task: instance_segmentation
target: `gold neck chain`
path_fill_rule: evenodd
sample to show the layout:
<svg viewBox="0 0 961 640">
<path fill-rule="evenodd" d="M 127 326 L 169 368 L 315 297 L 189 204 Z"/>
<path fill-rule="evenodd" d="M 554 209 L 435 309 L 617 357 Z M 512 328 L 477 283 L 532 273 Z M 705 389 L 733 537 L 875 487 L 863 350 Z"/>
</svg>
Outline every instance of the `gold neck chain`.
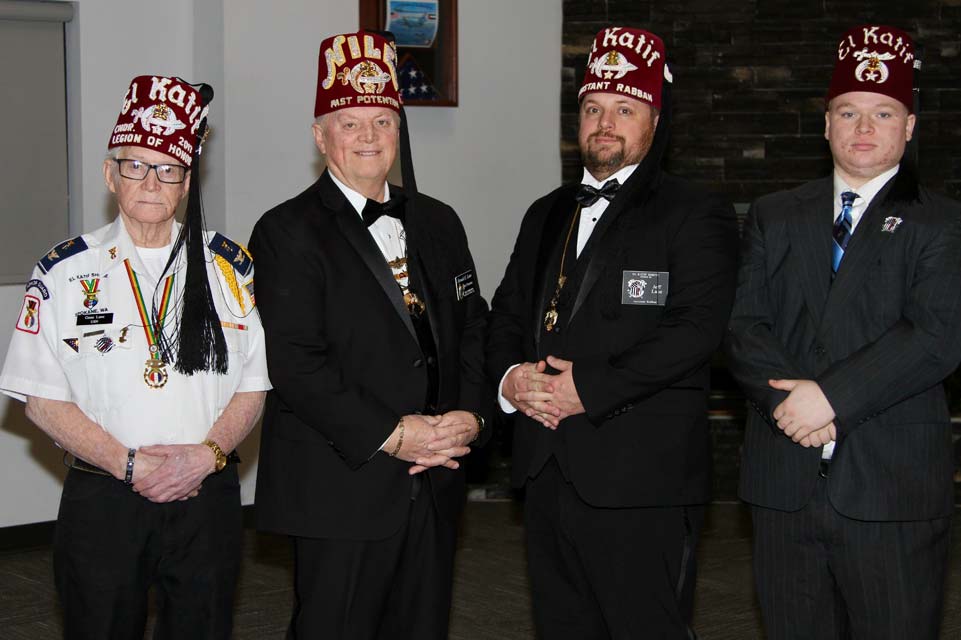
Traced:
<svg viewBox="0 0 961 640">
<path fill-rule="evenodd" d="M 570 240 L 574 229 L 579 219 L 579 215 L 581 211 L 581 205 L 578 204 L 569 226 L 562 253 L 557 281 L 554 292 L 544 317 L 544 324 L 546 331 L 552 332 L 557 322 L 558 318 L 557 306 L 560 294 L 567 280 L 564 269 Z"/>
</svg>

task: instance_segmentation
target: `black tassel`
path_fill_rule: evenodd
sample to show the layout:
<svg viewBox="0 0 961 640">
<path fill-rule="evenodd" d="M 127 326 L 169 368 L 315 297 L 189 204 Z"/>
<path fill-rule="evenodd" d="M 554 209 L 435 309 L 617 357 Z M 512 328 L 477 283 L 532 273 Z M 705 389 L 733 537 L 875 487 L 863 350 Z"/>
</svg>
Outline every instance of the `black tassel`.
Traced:
<svg viewBox="0 0 961 640">
<path fill-rule="evenodd" d="M 160 351 L 165 363 L 175 362 L 174 369 L 187 376 L 204 371 L 226 374 L 228 369 L 228 356 L 225 337 L 214 303 L 208 279 L 205 251 L 204 221 L 199 174 L 201 149 L 207 126 L 206 117 L 198 127 L 197 140 L 193 156 L 185 219 L 164 271 L 164 276 L 179 258 L 181 249 L 186 249 L 186 279 L 180 304 L 180 318 L 173 324 L 174 330 L 170 333 L 164 328 L 157 333 Z M 213 98 L 213 92 L 209 85 L 201 85 L 199 90 L 205 105 Z M 158 316 L 158 301 L 156 295 L 153 300 L 152 317 L 156 323 Z"/>
<path fill-rule="evenodd" d="M 658 114 L 659 118 L 651 145 L 643 159 L 635 170 L 618 191 L 614 201 L 630 200 L 634 198 L 636 194 L 642 194 L 650 191 L 662 170 L 662 165 L 666 156 L 670 141 L 673 105 L 672 84 L 665 79 L 662 83 L 661 108 Z"/>
</svg>

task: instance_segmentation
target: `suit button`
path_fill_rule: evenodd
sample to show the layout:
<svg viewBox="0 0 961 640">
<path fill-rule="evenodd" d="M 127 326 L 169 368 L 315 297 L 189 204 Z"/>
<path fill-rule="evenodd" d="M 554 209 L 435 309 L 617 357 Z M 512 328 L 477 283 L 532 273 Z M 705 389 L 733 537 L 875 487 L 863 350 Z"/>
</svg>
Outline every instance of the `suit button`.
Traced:
<svg viewBox="0 0 961 640">
<path fill-rule="evenodd" d="M 821 356 L 825 355 L 826 351 L 826 350 L 823 345 L 819 344 L 818 343 L 815 347 L 814 352 L 817 356 Z"/>
<path fill-rule="evenodd" d="M 412 363 L 414 368 L 418 368 L 423 366 L 423 360 L 418 358 Z"/>
<path fill-rule="evenodd" d="M 427 364 L 430 365 L 434 365 L 436 361 L 434 357 L 430 356 L 428 356 L 427 359 Z"/>
</svg>

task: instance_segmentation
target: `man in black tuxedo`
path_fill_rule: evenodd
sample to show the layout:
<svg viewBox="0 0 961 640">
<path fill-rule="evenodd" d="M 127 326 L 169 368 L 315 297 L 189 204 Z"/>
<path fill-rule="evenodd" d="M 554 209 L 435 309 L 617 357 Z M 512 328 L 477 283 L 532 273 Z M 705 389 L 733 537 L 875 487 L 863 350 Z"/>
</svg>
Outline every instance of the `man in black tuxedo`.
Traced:
<svg viewBox="0 0 961 640">
<path fill-rule="evenodd" d="M 730 366 L 750 401 L 741 477 L 741 497 L 753 506 L 755 578 L 768 638 L 935 639 L 938 634 L 953 499 L 950 419 L 941 382 L 961 360 L 961 205 L 918 186 L 916 173 L 904 152 L 915 126 L 912 95 L 914 48 L 909 35 L 895 28 L 868 25 L 850 30 L 842 37 L 827 101 L 825 134 L 834 160 L 834 175 L 758 199 L 747 216 L 736 300 L 726 343 Z"/>
<path fill-rule="evenodd" d="M 257 296 L 265 328 L 268 366 L 274 389 L 266 403 L 257 486 L 258 526 L 292 536 L 295 554 L 295 605 L 288 638 L 446 638 L 457 518 L 464 501 L 464 474 L 457 460 L 486 432 L 482 415 L 493 397 L 483 370 L 483 341 L 487 308 L 478 290 L 464 229 L 451 207 L 418 193 L 406 158 L 404 191 L 387 184 L 386 176 L 397 154 L 401 131 L 394 45 L 376 34 L 361 32 L 330 37 L 321 44 L 314 135 L 328 168 L 308 190 L 267 212 L 255 226 L 249 247 L 258 261 Z"/>
<path fill-rule="evenodd" d="M 736 263 L 736 228 L 732 207 L 690 183 L 661 171 L 670 121 L 669 71 L 664 62 L 664 45 L 657 36 L 638 29 L 612 27 L 596 35 L 580 93 L 580 146 L 585 168 L 583 185 L 564 185 L 534 203 L 525 215 L 506 273 L 493 299 L 487 354 L 489 373 L 500 382 L 499 399 L 503 411 L 518 414 L 514 423 L 513 484 L 526 488 L 525 523 L 535 622 L 541 638 L 689 638 L 695 577 L 694 551 L 710 486 L 707 411 L 710 357 L 720 343 L 733 299 Z"/>
</svg>

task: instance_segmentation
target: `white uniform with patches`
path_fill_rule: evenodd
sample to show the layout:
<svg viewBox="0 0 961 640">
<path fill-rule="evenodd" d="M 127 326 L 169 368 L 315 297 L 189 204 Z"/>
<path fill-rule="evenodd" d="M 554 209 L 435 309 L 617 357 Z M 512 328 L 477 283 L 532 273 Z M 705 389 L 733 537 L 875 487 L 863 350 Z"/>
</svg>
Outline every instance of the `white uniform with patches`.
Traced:
<svg viewBox="0 0 961 640">
<path fill-rule="evenodd" d="M 74 402 L 89 417 L 129 449 L 152 444 L 185 444 L 202 442 L 235 393 L 270 390 L 266 366 L 263 330 L 247 286 L 253 279 L 253 268 L 245 277 L 234 271 L 243 308 L 207 249 L 207 276 L 228 348 L 229 367 L 226 376 L 204 372 L 185 377 L 168 364 L 169 379 L 164 387 L 151 390 L 144 381 L 145 363 L 149 358 L 148 344 L 123 260 L 128 259 L 140 282 L 148 312 L 158 282 L 145 268 L 119 216 L 112 224 L 82 236 L 89 249 L 59 260 L 45 272 L 35 267 L 23 307 L 33 313 L 21 310 L 0 379 L 0 391 L 22 401 L 27 396 Z M 176 268 L 168 324 L 178 317 L 187 264 L 182 259 Z M 96 278 L 96 303 L 89 306 L 86 290 Z M 43 296 L 36 281 L 40 281 L 49 297 Z M 179 224 L 172 231 L 172 239 L 179 231 Z"/>
</svg>

